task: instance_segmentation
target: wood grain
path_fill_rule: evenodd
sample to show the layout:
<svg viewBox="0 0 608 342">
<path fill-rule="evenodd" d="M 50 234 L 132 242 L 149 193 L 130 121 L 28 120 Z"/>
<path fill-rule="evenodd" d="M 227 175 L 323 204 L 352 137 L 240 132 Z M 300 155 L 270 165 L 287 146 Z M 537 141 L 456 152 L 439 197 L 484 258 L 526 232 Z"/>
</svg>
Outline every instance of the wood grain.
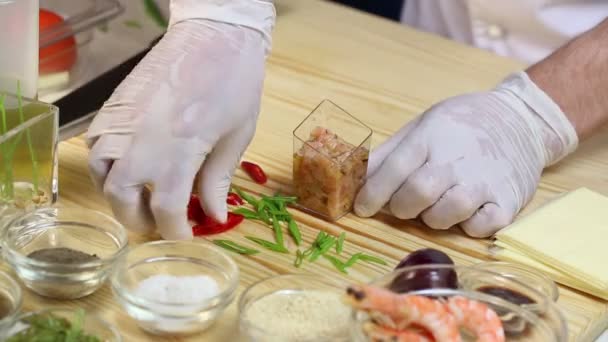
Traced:
<svg viewBox="0 0 608 342">
<path fill-rule="evenodd" d="M 277 0 L 279 15 L 275 31 L 273 52 L 269 58 L 261 114 L 255 138 L 244 158 L 263 165 L 271 181 L 264 187 L 251 183 L 241 171 L 236 173 L 235 184 L 251 191 L 270 194 L 278 189 L 289 191 L 291 179 L 292 130 L 322 99 L 331 99 L 374 129 L 373 146 L 379 144 L 402 125 L 437 101 L 460 93 L 487 89 L 512 71 L 522 68 L 521 64 L 399 25 L 328 3 L 315 0 Z M 431 247 L 444 250 L 460 264 L 467 265 L 490 258 L 488 251 L 489 241 L 470 239 L 457 230 L 438 232 L 426 229 L 410 222 L 403 222 L 381 215 L 372 219 L 362 219 L 350 214 L 333 225 L 296 211 L 295 217 L 301 224 L 305 241 L 310 244 L 320 228 L 338 235 L 342 231 L 349 232 L 345 252 L 351 254 L 361 251 L 385 256 L 390 266 L 356 265 L 347 277 L 337 273 L 328 263 L 321 261 L 298 270 L 292 266 L 293 256 L 265 253 L 251 257 L 234 256 L 242 273 L 239 294 L 247 285 L 270 275 L 300 272 L 323 273 L 351 281 L 368 281 L 388 271 L 407 253 L 422 247 Z M 26 291 L 24 310 L 53 306 L 83 307 L 99 314 L 118 326 L 125 341 L 239 341 L 236 301 L 232 304 L 219 321 L 205 334 L 184 339 L 148 336 L 119 308 L 107 286 L 91 296 L 76 302 L 60 302 L 43 299 Z M 561 192 L 583 186 L 608 194 L 608 147 L 608 135 L 601 134 L 583 145 L 577 153 L 544 174 L 540 188 L 533 201 L 523 212 L 529 212 L 543 202 Z M 80 137 L 60 144 L 60 202 L 66 205 L 78 205 L 110 212 L 103 198 L 95 193 L 87 174 L 86 147 Z M 608 326 L 608 307 L 604 301 L 561 287 L 559 305 L 567 316 L 571 341 L 591 341 Z M 268 228 L 247 221 L 236 231 L 225 234 L 227 238 L 243 242 L 245 234 L 268 235 Z M 156 238 L 130 234 L 130 245 Z"/>
</svg>

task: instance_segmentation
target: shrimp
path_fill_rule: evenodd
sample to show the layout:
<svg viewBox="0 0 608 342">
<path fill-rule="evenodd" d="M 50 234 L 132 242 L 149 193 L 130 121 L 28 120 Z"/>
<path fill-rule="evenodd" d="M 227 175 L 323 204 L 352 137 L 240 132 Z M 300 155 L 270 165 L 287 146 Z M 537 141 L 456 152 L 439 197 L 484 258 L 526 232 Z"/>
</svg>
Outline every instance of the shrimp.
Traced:
<svg viewBox="0 0 608 342">
<path fill-rule="evenodd" d="M 458 325 L 466 329 L 477 336 L 477 342 L 501 342 L 505 341 L 505 336 L 501 320 L 495 312 L 484 303 L 466 298 L 461 296 L 456 296 L 448 299 L 445 305 L 449 313 L 455 318 Z"/>
<path fill-rule="evenodd" d="M 397 330 L 381 326 L 374 323 L 370 322 L 365 324 L 363 328 L 367 335 L 375 342 L 433 342 L 434 340 L 431 334 L 426 331 L 408 330 Z"/>
<path fill-rule="evenodd" d="M 383 288 L 364 285 L 362 286 L 352 286 L 347 289 L 347 295 L 345 299 L 349 304 L 357 309 L 368 311 L 378 311 L 387 315 L 396 321 L 398 331 L 411 324 L 415 324 L 420 326 L 429 331 L 438 342 L 460 342 L 461 339 L 458 327 L 454 318 L 446 309 L 445 305 L 438 301 L 422 296 L 399 294 L 395 293 Z"/>
</svg>

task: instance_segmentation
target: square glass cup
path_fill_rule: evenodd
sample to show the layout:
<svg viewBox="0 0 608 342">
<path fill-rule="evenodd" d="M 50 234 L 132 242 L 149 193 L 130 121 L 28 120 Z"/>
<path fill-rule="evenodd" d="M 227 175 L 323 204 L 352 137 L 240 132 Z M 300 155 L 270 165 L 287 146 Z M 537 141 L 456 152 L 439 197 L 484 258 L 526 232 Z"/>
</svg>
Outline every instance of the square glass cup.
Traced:
<svg viewBox="0 0 608 342">
<path fill-rule="evenodd" d="M 295 193 L 298 198 L 298 206 L 302 209 L 329 221 L 335 221 L 351 211 L 357 194 L 365 181 L 372 135 L 372 130 L 362 122 L 331 101 L 324 100 L 297 126 L 293 133 L 293 181 Z"/>
<path fill-rule="evenodd" d="M 8 94 L 0 94 L 0 228 L 18 214 L 38 208 L 52 205 L 56 202 L 58 194 L 57 165 L 58 121 L 59 109 L 55 106 L 41 102 Z"/>
</svg>

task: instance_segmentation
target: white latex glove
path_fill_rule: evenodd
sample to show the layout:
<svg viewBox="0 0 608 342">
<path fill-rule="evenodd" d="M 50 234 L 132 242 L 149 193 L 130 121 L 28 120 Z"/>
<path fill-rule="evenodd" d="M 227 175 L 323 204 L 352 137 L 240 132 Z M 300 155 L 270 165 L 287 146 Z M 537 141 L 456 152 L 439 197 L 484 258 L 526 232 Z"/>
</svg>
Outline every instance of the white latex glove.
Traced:
<svg viewBox="0 0 608 342">
<path fill-rule="evenodd" d="M 97 115 L 87 134 L 90 151 L 89 165 L 94 182 L 105 194 L 117 219 L 130 229 L 139 232 L 151 232 L 157 229 L 164 239 L 192 239 L 192 232 L 187 220 L 187 205 L 197 171 L 201 171 L 200 187 L 201 201 L 204 210 L 218 221 L 225 222 L 227 217 L 226 197 L 234 170 L 254 134 L 263 84 L 265 57 L 271 44 L 270 35 L 275 19 L 275 10 L 271 2 L 252 0 L 172 0 L 170 26 L 164 37 L 116 90 Z M 142 197 L 144 184 L 153 188 L 149 203 Z"/>
<path fill-rule="evenodd" d="M 515 216 L 531 199 L 537 188 L 543 168 L 558 161 L 576 148 L 578 139 L 573 127 L 559 107 L 539 88 L 530 80 L 525 72 L 512 75 L 490 92 L 463 95 L 448 99 L 434 106 L 406 126 L 374 151 L 370 157 L 369 178 L 356 199 L 355 213 L 365 217 L 375 214 L 386 205 L 393 215 L 402 219 L 421 218 L 424 223 L 434 229 L 447 229 L 458 224 L 469 236 L 486 237 L 511 223 Z"/>
</svg>

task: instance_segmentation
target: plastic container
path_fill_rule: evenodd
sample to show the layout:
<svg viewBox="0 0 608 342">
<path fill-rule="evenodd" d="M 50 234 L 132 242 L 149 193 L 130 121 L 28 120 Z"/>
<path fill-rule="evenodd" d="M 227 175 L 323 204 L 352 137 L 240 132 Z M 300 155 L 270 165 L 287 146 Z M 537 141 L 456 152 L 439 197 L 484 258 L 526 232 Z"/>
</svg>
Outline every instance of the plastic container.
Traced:
<svg viewBox="0 0 608 342">
<path fill-rule="evenodd" d="M 138 324 L 144 330 L 153 334 L 174 336 L 179 335 L 188 335 L 200 332 L 212 325 L 234 298 L 239 279 L 239 272 L 236 263 L 222 250 L 207 242 L 199 241 L 155 241 L 137 246 L 124 255 L 117 264 L 111 278 L 112 289 L 117 300 L 124 309 Z M 198 301 L 192 300 L 185 302 L 167 302 L 160 299 L 145 297 L 138 289 L 139 284 L 148 278 L 156 275 L 179 276 L 207 276 L 215 280 L 220 292 L 215 296 Z"/>
<path fill-rule="evenodd" d="M 40 208 L 32 212 L 19 216 L 9 223 L 1 238 L 2 251 L 6 261 L 10 264 L 26 287 L 43 296 L 59 299 L 74 299 L 83 297 L 94 292 L 104 284 L 114 263 L 127 247 L 127 233 L 125 228 L 111 217 L 100 212 L 81 208 L 52 208 Z M 45 261 L 29 257 L 30 254 L 47 248 L 67 248 L 97 256 L 95 260 L 84 260 L 73 262 Z"/>
<path fill-rule="evenodd" d="M 0 295 L 2 296 L 0 308 L 2 310 L 0 313 L 0 341 L 4 341 L 7 337 L 6 334 L 15 322 L 22 306 L 22 292 L 20 287 L 14 279 L 4 272 L 0 272 Z"/>
<path fill-rule="evenodd" d="M 23 314 L 18 318 L 16 323 L 10 331 L 8 337 L 11 337 L 23 330 L 28 328 L 30 320 L 36 316 L 46 316 L 51 315 L 55 318 L 67 320 L 70 324 L 81 324 L 82 331 L 86 334 L 95 336 L 102 342 L 122 342 L 121 336 L 116 328 L 109 323 L 93 314 L 81 312 L 71 309 L 56 308 L 58 309 L 47 309 Z M 83 317 L 82 321 L 77 322 L 80 318 Z"/>
<path fill-rule="evenodd" d="M 0 59 L 0 92 L 16 93 L 16 85 L 18 80 L 21 87 L 21 94 L 27 97 L 35 98 L 37 93 L 38 63 L 38 0 L 0 0 L 0 43 L 2 47 L 2 59 Z"/>
<path fill-rule="evenodd" d="M 39 207 L 52 205 L 56 201 L 58 192 L 57 175 L 57 159 L 58 121 L 59 109 L 55 106 L 25 98 L 20 99 L 17 97 L 0 93 L 0 124 L 0 228 L 4 226 L 10 219 L 22 213 Z"/>
<path fill-rule="evenodd" d="M 372 285 L 389 288 L 396 279 L 400 282 L 414 281 L 422 276 L 428 279 L 436 278 L 442 272 L 455 272 L 458 280 L 457 289 L 437 288 L 407 292 L 412 295 L 421 295 L 444 300 L 452 296 L 461 296 L 486 304 L 498 314 L 501 319 L 507 341 L 554 341 L 558 342 L 567 341 L 567 325 L 562 313 L 551 299 L 517 279 L 505 277 L 493 272 L 478 268 L 446 265 L 424 265 L 420 266 L 402 268 L 373 281 Z M 542 313 L 531 311 L 526 306 L 517 304 L 494 295 L 490 295 L 476 290 L 480 282 L 485 284 L 510 290 L 526 296 L 534 301 L 543 309 Z M 356 324 L 355 329 L 358 341 L 368 341 L 369 339 L 362 327 L 370 321 L 370 316 L 367 312 L 360 310 L 354 310 L 353 315 Z M 476 341 L 475 337 L 462 333 L 463 341 Z M 390 320 L 387 315 L 382 318 Z M 475 278 L 479 282 L 472 282 Z M 373 316 L 378 320 L 378 315 Z"/>
<path fill-rule="evenodd" d="M 350 315 L 350 309 L 340 301 L 346 287 L 346 284 L 325 279 L 315 275 L 282 275 L 264 279 L 248 287 L 239 299 L 240 324 L 240 331 L 249 341 L 278 342 L 282 341 L 299 342 L 347 342 L 352 341 L 351 331 L 352 323 Z M 253 320 L 255 313 L 252 308 L 257 302 L 271 296 L 280 296 L 285 300 L 306 301 L 302 298 L 302 294 L 311 293 L 312 291 L 325 293 L 330 296 L 335 296 L 331 303 L 326 301 L 316 306 L 321 310 L 325 307 L 343 306 L 344 316 L 331 317 L 321 311 L 316 316 L 302 314 L 301 319 L 297 319 L 302 325 L 292 330 L 306 330 L 306 336 L 297 335 L 301 337 L 287 336 L 283 335 L 274 329 L 285 325 L 285 315 L 277 312 L 272 312 L 273 318 L 265 324 L 256 324 Z M 334 323 L 336 318 L 340 319 L 344 317 L 344 325 L 342 329 L 334 325 L 335 331 L 320 333 L 311 329 L 318 328 L 312 322 L 325 321 L 329 324 Z M 296 305 L 290 307 L 289 315 L 295 315 Z M 311 322 L 306 322 L 308 318 Z M 258 305 L 267 305 L 263 303 Z"/>
<path fill-rule="evenodd" d="M 52 24 L 46 27 L 41 27 L 39 44 L 40 52 L 40 75 L 38 88 L 41 93 L 59 90 L 70 86 L 86 75 L 89 56 L 88 46 L 94 38 L 93 28 L 103 24 L 123 12 L 123 8 L 117 0 L 40 0 L 40 9 L 50 11 L 60 16 L 65 21 Z"/>
<path fill-rule="evenodd" d="M 336 221 L 351 210 L 357 193 L 365 181 L 372 133 L 371 129 L 331 101 L 325 100 L 308 115 L 304 121 L 297 126 L 293 133 L 294 154 L 293 159 L 293 182 L 299 207 L 304 210 L 330 221 Z"/>
</svg>

